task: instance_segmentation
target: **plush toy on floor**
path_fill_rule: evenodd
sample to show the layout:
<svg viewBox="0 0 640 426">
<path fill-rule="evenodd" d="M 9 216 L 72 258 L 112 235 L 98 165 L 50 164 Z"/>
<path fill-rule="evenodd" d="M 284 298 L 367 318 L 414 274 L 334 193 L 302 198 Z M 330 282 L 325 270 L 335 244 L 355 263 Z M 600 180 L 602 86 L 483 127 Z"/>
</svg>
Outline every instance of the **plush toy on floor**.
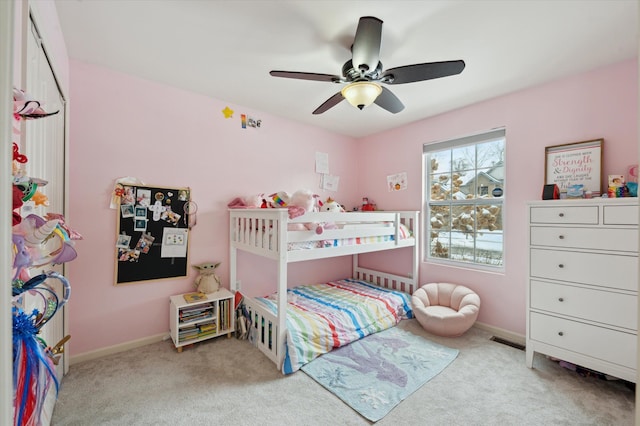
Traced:
<svg viewBox="0 0 640 426">
<path fill-rule="evenodd" d="M 220 281 L 219 277 L 215 274 L 215 270 L 220 264 L 220 262 L 216 263 L 202 263 L 198 265 L 193 265 L 199 272 L 199 276 L 196 277 L 194 284 L 198 292 L 208 294 L 217 292 L 220 286 Z"/>
</svg>

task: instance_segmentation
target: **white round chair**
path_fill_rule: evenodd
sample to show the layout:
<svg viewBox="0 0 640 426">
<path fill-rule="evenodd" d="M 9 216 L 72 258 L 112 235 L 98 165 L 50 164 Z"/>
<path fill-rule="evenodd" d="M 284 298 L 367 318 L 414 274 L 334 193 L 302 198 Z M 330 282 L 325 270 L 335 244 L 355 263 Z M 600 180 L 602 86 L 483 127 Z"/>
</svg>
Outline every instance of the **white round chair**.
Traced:
<svg viewBox="0 0 640 426">
<path fill-rule="evenodd" d="M 426 331 L 441 336 L 452 337 L 462 335 L 473 325 L 477 318 L 480 306 L 480 297 L 470 289 L 464 286 L 448 283 L 429 283 L 416 290 L 412 296 L 412 303 L 413 311 L 418 321 Z"/>
</svg>

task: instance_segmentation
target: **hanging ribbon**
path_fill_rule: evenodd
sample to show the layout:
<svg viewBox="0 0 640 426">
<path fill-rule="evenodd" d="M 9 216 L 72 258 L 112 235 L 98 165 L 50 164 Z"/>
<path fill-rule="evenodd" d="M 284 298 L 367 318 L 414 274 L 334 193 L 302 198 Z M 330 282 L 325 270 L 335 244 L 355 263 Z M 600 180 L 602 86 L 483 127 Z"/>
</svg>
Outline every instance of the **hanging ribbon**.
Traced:
<svg viewBox="0 0 640 426">
<path fill-rule="evenodd" d="M 40 297 L 42 311 L 35 309 L 29 315 L 16 306 L 12 307 L 13 319 L 13 381 L 15 393 L 14 398 L 14 425 L 23 425 L 40 424 L 40 414 L 49 389 L 53 381 L 57 393 L 59 385 L 55 370 L 55 359 L 44 341 L 38 335 L 40 330 L 57 312 L 67 301 L 70 295 L 70 284 L 65 277 L 53 271 L 49 271 L 31 278 L 26 282 L 12 285 L 12 294 L 15 299 L 19 298 L 26 292 Z M 63 286 L 62 296 L 58 297 L 57 293 L 46 281 L 51 278 L 59 280 Z"/>
<path fill-rule="evenodd" d="M 13 368 L 14 402 L 14 425 L 40 424 L 40 414 L 43 409 L 46 396 L 52 381 L 55 385 L 56 393 L 58 392 L 59 385 L 52 359 L 46 355 L 43 345 L 36 335 L 39 331 L 37 324 L 38 311 L 34 310 L 31 314 L 27 314 L 17 307 L 12 308 L 13 317 Z"/>
</svg>

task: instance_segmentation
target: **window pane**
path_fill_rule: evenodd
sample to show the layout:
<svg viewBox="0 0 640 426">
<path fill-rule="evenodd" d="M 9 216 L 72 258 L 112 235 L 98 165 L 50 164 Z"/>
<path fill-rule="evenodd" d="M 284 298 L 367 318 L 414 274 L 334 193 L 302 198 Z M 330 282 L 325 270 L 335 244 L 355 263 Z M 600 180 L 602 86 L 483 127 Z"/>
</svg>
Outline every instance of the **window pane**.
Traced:
<svg viewBox="0 0 640 426">
<path fill-rule="evenodd" d="M 489 168 L 495 166 L 497 163 L 502 162 L 504 154 L 504 139 L 499 139 L 484 143 L 477 144 L 477 168 Z"/>
<path fill-rule="evenodd" d="M 451 207 L 452 223 L 452 228 L 461 232 L 469 234 L 473 234 L 475 231 L 475 213 L 473 205 L 457 205 Z"/>
<path fill-rule="evenodd" d="M 466 171 L 474 170 L 476 162 L 475 148 L 474 144 L 469 146 L 466 146 L 454 148 L 451 150 L 452 164 L 452 171 L 457 172 L 464 176 Z"/>
<path fill-rule="evenodd" d="M 455 231 L 451 233 L 450 259 L 468 262 L 474 262 L 475 258 L 474 252 L 475 250 L 475 245 L 474 238 L 469 233 L 463 232 L 457 232 Z"/>
<path fill-rule="evenodd" d="M 449 232 L 451 228 L 450 227 L 450 207 L 447 205 L 432 205 L 429 210 L 430 216 L 430 229 L 438 232 L 443 231 Z"/>
<path fill-rule="evenodd" d="M 446 150 L 444 151 L 439 151 L 428 153 L 430 172 L 437 173 L 451 173 L 451 150 Z"/>
<path fill-rule="evenodd" d="M 496 231 L 492 232 L 486 232 L 478 233 L 476 240 L 476 256 L 475 263 L 494 266 L 502 266 L 503 256 L 503 233 L 500 231 Z"/>
<path fill-rule="evenodd" d="M 430 221 L 430 225 L 428 230 L 429 250 L 430 256 L 438 258 L 449 258 L 449 245 L 450 223 L 450 206 L 433 205 L 429 207 Z"/>
<path fill-rule="evenodd" d="M 440 232 L 432 231 L 430 240 L 429 249 L 430 256 L 436 258 L 449 258 L 449 232 Z"/>
<path fill-rule="evenodd" d="M 502 231 L 502 212 L 501 205 L 477 205 L 477 231 Z"/>
<path fill-rule="evenodd" d="M 451 197 L 451 175 L 448 173 L 444 174 L 432 174 L 430 181 L 430 200 L 449 200 Z"/>
<path fill-rule="evenodd" d="M 473 177 L 473 172 L 465 171 L 467 172 L 454 172 L 452 175 L 452 190 L 452 198 L 455 200 L 461 200 L 470 199 L 475 197 L 475 192 L 472 187 L 470 191 L 468 184 L 469 182 L 469 177 Z"/>
<path fill-rule="evenodd" d="M 476 236 L 476 263 L 495 266 L 502 266 L 503 262 L 503 252 L 502 211 L 501 205 L 478 205 L 476 213 L 477 222 L 476 225 L 477 229 Z"/>
<path fill-rule="evenodd" d="M 503 173 L 502 162 L 501 164 L 491 168 L 480 169 L 475 173 L 474 178 L 469 181 L 464 189 L 469 193 L 473 193 L 475 190 L 475 198 L 488 198 L 501 197 L 502 195 L 503 181 L 501 177 Z M 500 190 L 494 191 L 497 187 Z"/>
</svg>

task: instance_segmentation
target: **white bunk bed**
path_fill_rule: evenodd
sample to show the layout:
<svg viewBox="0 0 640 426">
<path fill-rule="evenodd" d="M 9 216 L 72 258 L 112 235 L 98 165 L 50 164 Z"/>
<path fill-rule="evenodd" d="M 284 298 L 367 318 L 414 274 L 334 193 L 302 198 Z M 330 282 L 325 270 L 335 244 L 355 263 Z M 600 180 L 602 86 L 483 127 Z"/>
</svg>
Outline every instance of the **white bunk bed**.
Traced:
<svg viewBox="0 0 640 426">
<path fill-rule="evenodd" d="M 230 209 L 230 283 L 232 291 L 240 291 L 237 275 L 238 262 L 237 251 L 241 250 L 272 259 L 277 263 L 277 296 L 275 301 L 277 308 L 275 314 L 262 303 L 243 294 L 245 306 L 249 313 L 256 338 L 253 343 L 282 370 L 286 349 L 287 267 L 289 263 L 349 255 L 353 256 L 353 279 L 365 281 L 384 288 L 411 294 L 416 290 L 418 271 L 418 211 L 328 213 L 330 212 L 310 212 L 293 219 L 289 218 L 287 209 Z M 359 266 L 358 254 L 403 248 L 412 247 L 412 270 L 406 277 Z M 288 230 L 305 223 L 332 224 L 336 229 L 326 229 L 320 235 L 313 230 Z M 405 236 L 407 229 L 411 233 Z M 315 245 L 319 248 L 307 248 Z"/>
</svg>

